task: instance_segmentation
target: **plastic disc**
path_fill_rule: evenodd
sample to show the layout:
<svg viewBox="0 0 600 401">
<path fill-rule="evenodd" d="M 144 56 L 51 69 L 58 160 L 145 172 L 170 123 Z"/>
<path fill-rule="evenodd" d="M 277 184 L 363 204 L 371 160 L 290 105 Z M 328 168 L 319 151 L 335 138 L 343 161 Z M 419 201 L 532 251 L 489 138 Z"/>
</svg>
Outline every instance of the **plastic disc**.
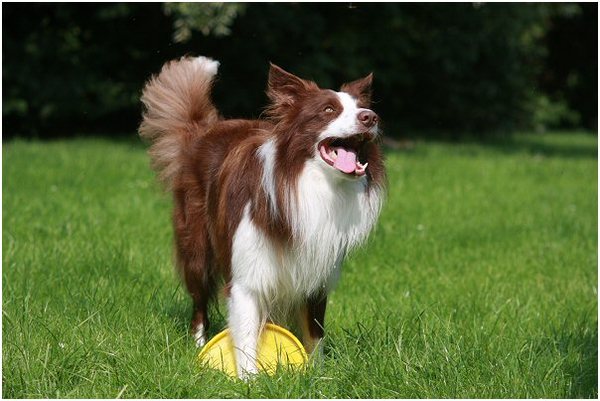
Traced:
<svg viewBox="0 0 600 401">
<path fill-rule="evenodd" d="M 258 343 L 257 356 L 258 369 L 272 375 L 276 370 L 278 366 L 296 368 L 302 368 L 309 359 L 303 346 L 297 338 L 289 331 L 279 326 L 267 322 L 264 328 Z M 198 356 L 199 360 L 211 368 L 221 370 L 233 377 L 237 376 L 237 372 L 235 360 L 235 353 L 232 339 L 230 334 L 229 329 L 225 329 L 210 340 L 203 348 Z"/>
</svg>

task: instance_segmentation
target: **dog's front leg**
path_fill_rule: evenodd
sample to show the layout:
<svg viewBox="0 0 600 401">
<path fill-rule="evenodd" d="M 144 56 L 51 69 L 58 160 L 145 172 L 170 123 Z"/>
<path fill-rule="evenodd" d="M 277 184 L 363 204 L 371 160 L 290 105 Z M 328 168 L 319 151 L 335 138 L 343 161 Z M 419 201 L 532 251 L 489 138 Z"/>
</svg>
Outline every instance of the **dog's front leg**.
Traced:
<svg viewBox="0 0 600 401">
<path fill-rule="evenodd" d="M 301 309 L 299 318 L 303 334 L 304 345 L 308 353 L 310 353 L 313 360 L 318 361 L 323 360 L 323 345 L 325 312 L 327 303 L 327 296 L 323 295 L 308 300 L 303 308 Z"/>
<path fill-rule="evenodd" d="M 235 348 L 236 362 L 238 377 L 245 380 L 257 372 L 257 366 L 256 357 L 258 340 L 262 324 L 262 318 L 256 296 L 253 292 L 241 285 L 237 284 L 232 284 L 228 305 L 229 313 L 229 326 Z"/>
</svg>

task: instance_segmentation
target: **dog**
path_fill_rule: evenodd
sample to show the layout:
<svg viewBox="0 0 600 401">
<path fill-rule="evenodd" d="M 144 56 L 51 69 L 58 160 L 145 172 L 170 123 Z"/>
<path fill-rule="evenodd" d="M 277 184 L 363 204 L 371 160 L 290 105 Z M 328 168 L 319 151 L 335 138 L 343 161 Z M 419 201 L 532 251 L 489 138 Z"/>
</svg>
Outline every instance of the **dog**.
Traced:
<svg viewBox="0 0 600 401">
<path fill-rule="evenodd" d="M 265 321 L 286 321 L 297 317 L 307 352 L 321 355 L 327 297 L 339 278 L 343 261 L 348 252 L 365 241 L 377 221 L 384 198 L 386 179 L 380 143 L 379 116 L 370 108 L 373 74 L 343 85 L 339 91 L 321 89 L 314 82 L 300 78 L 273 64 L 269 68 L 267 94 L 270 101 L 259 120 L 223 119 L 211 101 L 211 90 L 220 62 L 202 56 L 183 58 L 166 63 L 159 74 L 151 77 L 144 87 L 141 99 L 145 108 L 138 135 L 150 143 L 149 156 L 159 178 L 174 195 L 174 221 L 176 264 L 193 302 L 191 331 L 199 348 L 205 344 L 209 325 L 207 306 L 216 296 L 220 283 L 225 282 L 229 325 L 236 352 L 237 373 L 243 379 L 257 373 L 256 352 L 257 341 Z"/>
</svg>

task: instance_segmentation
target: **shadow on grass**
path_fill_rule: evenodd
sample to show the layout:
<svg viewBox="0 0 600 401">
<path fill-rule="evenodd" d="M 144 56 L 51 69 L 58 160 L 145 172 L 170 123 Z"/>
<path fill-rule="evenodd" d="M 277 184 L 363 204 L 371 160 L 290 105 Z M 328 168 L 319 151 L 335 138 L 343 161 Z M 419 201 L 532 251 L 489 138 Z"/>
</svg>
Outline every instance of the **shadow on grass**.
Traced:
<svg viewBox="0 0 600 401">
<path fill-rule="evenodd" d="M 564 371 L 569 374 L 572 379 L 572 385 L 569 394 L 569 398 L 587 398 L 598 399 L 598 337 L 597 324 L 595 324 L 593 330 L 586 330 L 579 333 L 575 336 L 568 335 L 559 341 L 569 343 L 575 348 L 578 354 L 580 363 L 570 361 L 563 366 Z"/>
<path fill-rule="evenodd" d="M 570 142 L 567 134 L 559 138 L 550 138 L 542 135 L 536 136 L 532 135 L 524 136 L 515 135 L 501 139 L 489 140 L 480 143 L 483 145 L 494 148 L 504 153 L 527 153 L 534 155 L 549 157 L 572 158 L 597 158 L 598 151 L 597 144 L 597 136 L 594 134 L 589 134 L 589 140 L 581 140 L 581 136 L 576 138 Z"/>
<path fill-rule="evenodd" d="M 596 132 L 584 132 L 575 131 L 571 132 L 562 132 L 543 134 L 505 134 L 481 139 L 466 137 L 455 139 L 416 138 L 415 140 L 384 137 L 383 146 L 386 153 L 411 153 L 415 151 L 422 151 L 421 143 L 427 144 L 431 141 L 451 146 L 466 146 L 461 152 L 469 154 L 478 152 L 477 147 L 489 149 L 504 154 L 524 153 L 541 157 L 576 158 L 581 159 L 585 158 L 596 159 L 598 155 L 598 137 Z"/>
<path fill-rule="evenodd" d="M 419 143 L 426 143 L 431 141 L 451 145 L 462 145 L 483 146 L 506 154 L 523 153 L 545 157 L 578 158 L 597 158 L 598 152 L 597 132 L 590 132 L 575 131 L 571 132 L 560 132 L 544 134 L 505 134 L 479 139 L 467 136 L 453 139 L 447 139 L 417 135 L 412 139 L 383 136 L 383 148 L 386 153 L 409 153 L 420 148 Z M 55 142 L 88 140 L 95 141 L 103 141 L 132 148 L 147 149 L 149 144 L 141 139 L 135 131 L 129 133 L 102 135 L 97 134 L 89 135 L 56 136 L 49 138 L 39 138 L 15 137 L 3 138 L 3 143 L 9 143 L 13 141 L 30 141 L 51 143 Z"/>
<path fill-rule="evenodd" d="M 186 299 L 183 301 L 173 299 L 171 303 L 167 306 L 158 308 L 158 312 L 165 315 L 174 322 L 178 331 L 182 334 L 190 334 L 190 325 L 192 314 L 192 303 L 186 291 Z M 224 312 L 224 306 L 219 302 L 214 302 L 210 303 L 208 312 L 209 322 L 209 327 L 207 333 L 208 338 L 211 339 L 217 334 L 226 328 L 227 324 L 226 316 Z"/>
<path fill-rule="evenodd" d="M 535 353 L 539 355 L 550 354 L 558 360 L 547 372 L 544 381 L 557 370 L 561 371 L 567 381 L 568 385 L 565 389 L 565 398 L 587 398 L 598 399 L 598 320 L 590 319 L 585 316 L 573 327 L 568 327 L 573 321 L 573 317 L 565 318 L 562 325 L 552 329 L 552 335 L 539 340 L 534 347 Z"/>
<path fill-rule="evenodd" d="M 67 142 L 80 142 L 84 141 L 97 142 L 103 142 L 109 144 L 113 144 L 132 148 L 147 149 L 150 145 L 150 144 L 141 139 L 136 132 L 127 133 L 110 135 L 100 135 L 102 134 L 86 135 L 56 136 L 46 138 L 42 138 L 19 136 L 15 136 L 4 138 L 3 136 L 2 141 L 3 145 L 9 145 L 14 142 L 36 143 L 49 144 Z"/>
</svg>

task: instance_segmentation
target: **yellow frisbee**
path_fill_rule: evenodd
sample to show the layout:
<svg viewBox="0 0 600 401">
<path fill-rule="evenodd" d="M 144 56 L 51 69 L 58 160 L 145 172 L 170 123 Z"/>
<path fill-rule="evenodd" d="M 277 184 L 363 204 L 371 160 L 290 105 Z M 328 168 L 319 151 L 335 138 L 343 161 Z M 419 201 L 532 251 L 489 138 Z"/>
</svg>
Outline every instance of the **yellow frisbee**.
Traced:
<svg viewBox="0 0 600 401">
<path fill-rule="evenodd" d="M 285 367 L 300 368 L 304 366 L 309 359 L 303 346 L 297 338 L 289 331 L 279 326 L 267 322 L 262 332 L 258 343 L 257 356 L 258 369 L 272 375 L 279 366 Z M 214 369 L 221 370 L 231 376 L 236 378 L 237 374 L 234 346 L 229 329 L 225 329 L 210 340 L 203 348 L 198 356 L 199 360 Z"/>
</svg>

